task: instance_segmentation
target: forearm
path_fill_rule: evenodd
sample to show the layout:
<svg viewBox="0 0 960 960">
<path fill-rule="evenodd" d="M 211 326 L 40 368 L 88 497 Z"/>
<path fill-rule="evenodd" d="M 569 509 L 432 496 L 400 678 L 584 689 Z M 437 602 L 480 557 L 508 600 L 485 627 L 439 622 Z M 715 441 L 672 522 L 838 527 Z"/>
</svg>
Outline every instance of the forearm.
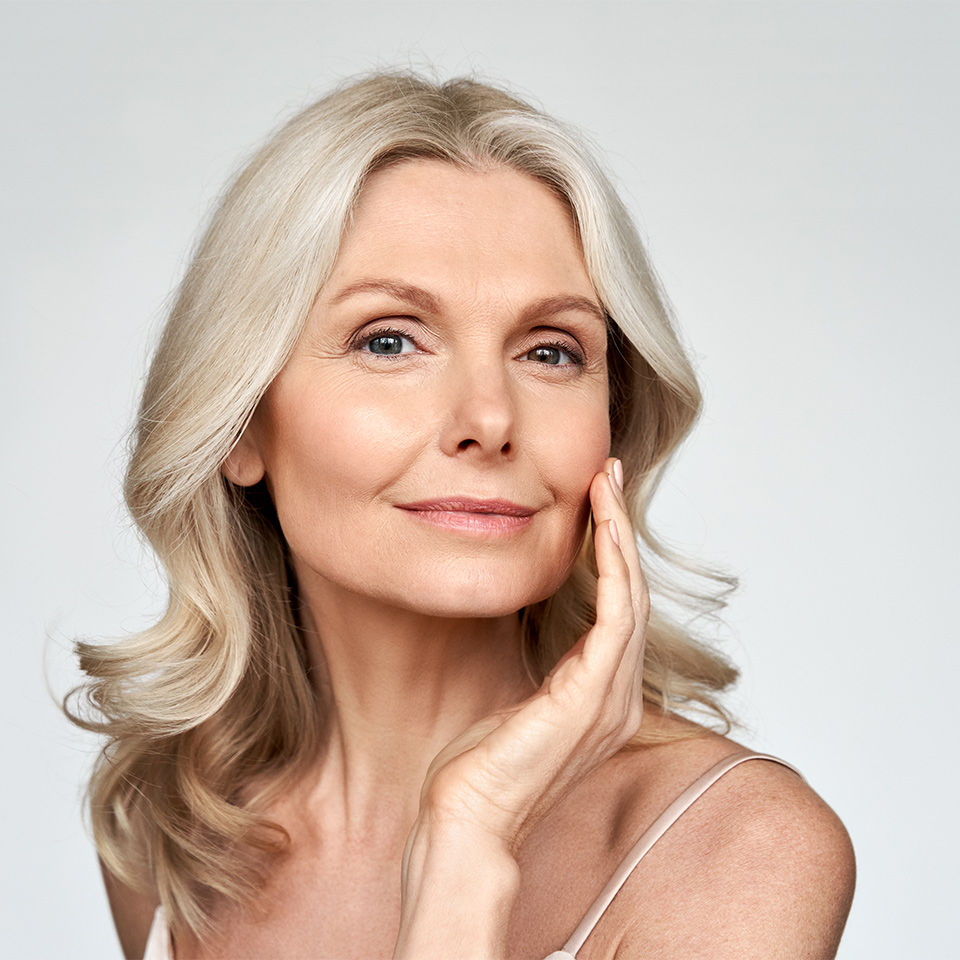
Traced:
<svg viewBox="0 0 960 960">
<path fill-rule="evenodd" d="M 504 845 L 489 837 L 459 826 L 428 826 L 421 822 L 413 830 L 405 860 L 400 930 L 394 956 L 408 960 L 463 958 L 467 960 L 492 960 L 505 957 L 507 928 L 519 888 L 519 870 L 516 861 Z"/>
</svg>

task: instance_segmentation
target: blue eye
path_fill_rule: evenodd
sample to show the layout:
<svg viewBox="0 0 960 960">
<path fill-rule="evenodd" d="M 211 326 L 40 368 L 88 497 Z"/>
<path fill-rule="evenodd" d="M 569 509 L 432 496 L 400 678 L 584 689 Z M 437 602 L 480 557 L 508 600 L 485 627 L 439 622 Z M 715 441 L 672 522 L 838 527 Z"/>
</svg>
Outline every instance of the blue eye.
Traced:
<svg viewBox="0 0 960 960">
<path fill-rule="evenodd" d="M 582 357 L 570 349 L 557 344 L 542 344 L 530 350 L 526 355 L 526 359 L 542 364 L 559 366 L 572 365 L 582 366 L 584 362 Z"/>
<path fill-rule="evenodd" d="M 416 344 L 407 336 L 398 332 L 390 331 L 380 331 L 365 339 L 360 348 L 378 356 L 396 356 L 416 352 Z"/>
</svg>

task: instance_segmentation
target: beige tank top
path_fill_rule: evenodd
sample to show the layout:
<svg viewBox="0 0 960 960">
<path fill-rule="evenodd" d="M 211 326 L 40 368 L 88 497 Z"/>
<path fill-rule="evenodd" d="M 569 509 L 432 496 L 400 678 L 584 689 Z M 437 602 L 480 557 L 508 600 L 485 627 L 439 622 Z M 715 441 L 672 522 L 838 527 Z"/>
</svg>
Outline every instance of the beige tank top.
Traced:
<svg viewBox="0 0 960 960">
<path fill-rule="evenodd" d="M 723 759 L 686 788 L 660 815 L 642 835 L 623 861 L 562 948 L 550 954 L 545 960 L 573 960 L 602 916 L 633 871 L 653 846 L 708 789 L 727 773 L 741 763 L 751 760 L 765 760 L 784 765 L 802 777 L 796 769 L 784 761 L 769 755 L 751 752 L 740 752 Z M 172 941 L 163 907 L 157 907 L 149 934 L 143 960 L 176 960 Z"/>
</svg>

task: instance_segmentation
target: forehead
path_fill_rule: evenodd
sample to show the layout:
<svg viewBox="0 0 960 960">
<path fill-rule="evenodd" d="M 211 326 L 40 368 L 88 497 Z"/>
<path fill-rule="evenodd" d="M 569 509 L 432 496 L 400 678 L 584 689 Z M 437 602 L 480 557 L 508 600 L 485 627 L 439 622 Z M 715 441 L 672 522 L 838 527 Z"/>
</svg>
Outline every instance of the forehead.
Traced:
<svg viewBox="0 0 960 960">
<path fill-rule="evenodd" d="M 374 172 L 362 187 L 329 283 L 331 287 L 365 273 L 402 273 L 402 279 L 422 283 L 448 284 L 453 278 L 461 289 L 519 286 L 569 287 L 568 293 L 593 294 L 573 220 L 567 205 L 549 187 L 532 177 L 508 167 L 474 169 L 434 160 L 407 160 Z"/>
<path fill-rule="evenodd" d="M 450 212 L 477 213 L 477 202 L 487 205 L 490 214 L 505 214 L 517 203 L 530 212 L 538 209 L 540 214 L 565 221 L 573 231 L 573 219 L 566 202 L 544 183 L 529 174 L 505 165 L 470 167 L 425 157 L 394 162 L 370 174 L 361 188 L 354 210 L 354 221 L 370 216 L 372 211 L 383 215 L 389 212 L 409 214 L 412 208 L 427 211 L 441 208 Z"/>
</svg>

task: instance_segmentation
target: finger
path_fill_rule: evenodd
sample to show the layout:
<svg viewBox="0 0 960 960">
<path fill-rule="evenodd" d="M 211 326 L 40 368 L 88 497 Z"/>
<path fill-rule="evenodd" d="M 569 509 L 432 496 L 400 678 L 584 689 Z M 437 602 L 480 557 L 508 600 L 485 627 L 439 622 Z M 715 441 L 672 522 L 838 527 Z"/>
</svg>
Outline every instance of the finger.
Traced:
<svg viewBox="0 0 960 960">
<path fill-rule="evenodd" d="M 585 635 L 580 659 L 589 674 L 591 687 L 596 684 L 593 696 L 606 697 L 611 692 L 622 664 L 623 679 L 616 686 L 631 689 L 639 672 L 645 622 L 645 609 L 636 596 L 645 597 L 645 588 L 631 522 L 615 482 L 614 469 L 615 459 L 607 460 L 602 471 L 595 475 L 589 491 L 593 515 L 594 537 L 598 575 L 595 625 Z M 551 673 L 558 679 L 567 673 L 568 659 L 564 658 Z M 579 674 L 578 684 L 587 680 L 587 675 Z M 632 555 L 633 571 L 628 560 Z"/>
<path fill-rule="evenodd" d="M 613 519 L 620 534 L 619 547 L 629 570 L 633 603 L 639 620 L 645 623 L 649 615 L 649 599 L 646 581 L 644 577 L 631 518 L 624 501 L 622 489 L 615 476 L 620 462 L 612 458 L 605 462 L 604 470 L 595 477 L 590 489 L 591 503 L 595 524 L 599 524 L 606 520 Z"/>
<path fill-rule="evenodd" d="M 647 584 L 642 568 L 631 516 L 626 503 L 623 486 L 623 471 L 622 462 L 615 458 L 610 458 L 605 462 L 604 471 L 614 496 L 614 504 L 611 510 L 611 515 L 617 522 L 618 529 L 624 532 L 620 542 L 621 549 L 630 571 L 631 585 L 635 606 L 641 619 L 646 620 L 649 614 L 649 596 Z"/>
<path fill-rule="evenodd" d="M 595 478 L 595 483 L 591 485 L 591 497 L 597 522 L 613 522 L 619 534 L 619 549 L 622 561 L 627 568 L 629 584 L 630 620 L 633 624 L 631 634 L 620 656 L 620 686 L 631 690 L 639 689 L 642 666 L 646 625 L 649 615 L 649 597 L 630 517 L 625 505 L 618 476 L 622 477 L 617 460 L 611 459 L 606 462 L 604 471 Z M 599 592 L 602 585 L 598 584 L 598 622 L 627 621 L 626 613 L 604 607 Z M 598 572 L 601 565 L 601 544 L 597 543 Z"/>
<path fill-rule="evenodd" d="M 610 517 L 598 523 L 594 538 L 598 571 L 596 614 L 595 623 L 584 639 L 583 660 L 596 671 L 600 682 L 609 684 L 616 673 L 625 652 L 633 637 L 636 625 L 629 569 L 621 549 L 623 538 L 614 518 Z"/>
</svg>

